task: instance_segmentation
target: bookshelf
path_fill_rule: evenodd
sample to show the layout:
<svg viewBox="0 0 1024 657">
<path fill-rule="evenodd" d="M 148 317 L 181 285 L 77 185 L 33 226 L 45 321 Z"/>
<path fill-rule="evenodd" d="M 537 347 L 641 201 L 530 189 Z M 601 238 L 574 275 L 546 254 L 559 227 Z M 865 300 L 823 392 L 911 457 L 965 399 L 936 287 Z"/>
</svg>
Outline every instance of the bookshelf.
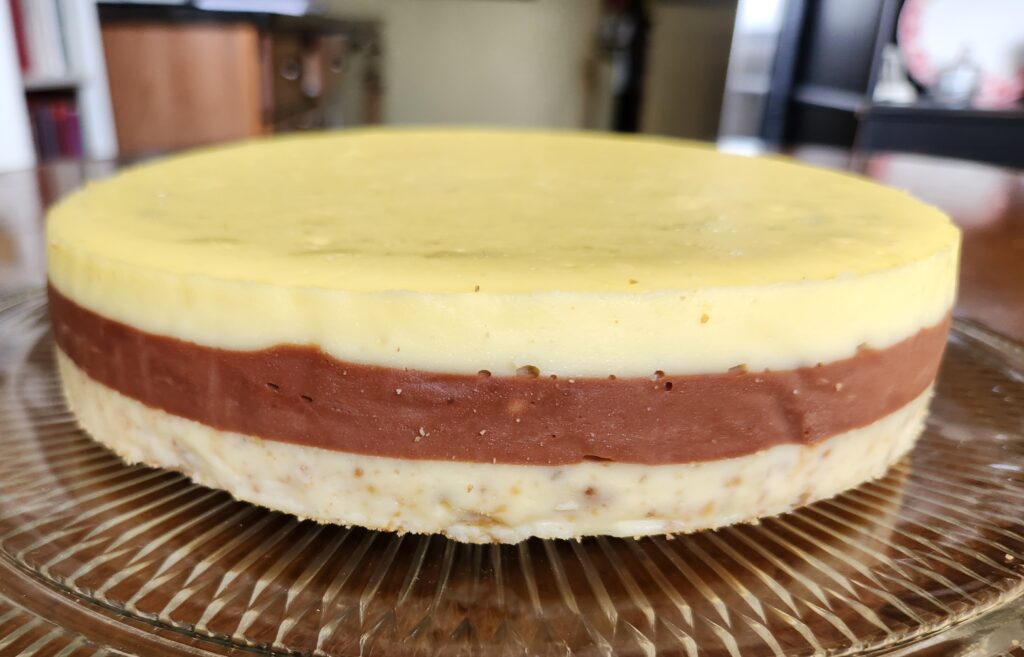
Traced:
<svg viewBox="0 0 1024 657">
<path fill-rule="evenodd" d="M 63 158 L 111 159 L 117 156 L 117 143 L 95 0 L 0 0 L 0 155 L 0 170 L 28 169 L 41 161 Z"/>
<path fill-rule="evenodd" d="M 69 75 L 54 76 L 22 75 L 23 87 L 26 92 L 43 91 L 72 90 L 76 89 L 82 83 L 82 79 L 78 77 Z"/>
</svg>

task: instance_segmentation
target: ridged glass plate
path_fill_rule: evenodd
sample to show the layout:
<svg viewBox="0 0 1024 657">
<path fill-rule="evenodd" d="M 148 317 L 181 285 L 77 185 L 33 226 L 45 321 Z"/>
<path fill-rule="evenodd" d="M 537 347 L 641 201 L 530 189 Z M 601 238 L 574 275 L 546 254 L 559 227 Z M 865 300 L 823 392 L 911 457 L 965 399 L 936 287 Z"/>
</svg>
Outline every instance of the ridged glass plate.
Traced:
<svg viewBox="0 0 1024 657">
<path fill-rule="evenodd" d="M 77 643 L 69 654 L 98 654 L 109 647 L 138 654 L 224 655 L 266 651 L 323 655 L 547 655 L 842 655 L 905 646 L 1014 601 L 1024 590 L 1024 359 L 1020 347 L 964 322 L 955 324 L 927 431 L 916 450 L 885 477 L 839 497 L 762 523 L 685 536 L 636 540 L 531 541 L 513 546 L 470 546 L 428 536 L 403 536 L 303 522 L 234 500 L 173 473 L 125 464 L 80 432 L 62 399 L 42 296 L 32 295 L 0 307 L 0 647 L 5 646 L 4 623 L 17 614 L 34 613 L 37 625 Z"/>
</svg>

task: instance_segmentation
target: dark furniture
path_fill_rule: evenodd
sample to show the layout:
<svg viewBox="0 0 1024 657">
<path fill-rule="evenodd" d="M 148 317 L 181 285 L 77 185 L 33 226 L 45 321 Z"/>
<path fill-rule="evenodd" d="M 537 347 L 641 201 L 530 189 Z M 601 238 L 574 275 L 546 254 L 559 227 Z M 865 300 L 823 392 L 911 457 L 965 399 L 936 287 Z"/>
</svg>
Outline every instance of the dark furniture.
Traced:
<svg viewBox="0 0 1024 657">
<path fill-rule="evenodd" d="M 826 144 L 865 151 L 898 150 L 985 161 L 1011 167 L 1024 167 L 1024 106 L 1003 110 L 958 109 L 938 106 L 925 99 L 909 105 L 873 103 L 871 96 L 880 70 L 883 47 L 895 41 L 896 25 L 903 0 L 788 0 L 786 7 L 760 136 L 771 146 L 805 143 Z"/>
<path fill-rule="evenodd" d="M 137 157 L 207 144 L 293 130 L 335 127 L 341 124 L 354 125 L 380 122 L 380 48 L 379 25 L 372 21 L 343 21 L 322 16 L 289 17 L 268 14 L 204 11 L 192 5 L 104 4 L 100 5 L 101 30 L 118 139 L 123 157 Z"/>
</svg>

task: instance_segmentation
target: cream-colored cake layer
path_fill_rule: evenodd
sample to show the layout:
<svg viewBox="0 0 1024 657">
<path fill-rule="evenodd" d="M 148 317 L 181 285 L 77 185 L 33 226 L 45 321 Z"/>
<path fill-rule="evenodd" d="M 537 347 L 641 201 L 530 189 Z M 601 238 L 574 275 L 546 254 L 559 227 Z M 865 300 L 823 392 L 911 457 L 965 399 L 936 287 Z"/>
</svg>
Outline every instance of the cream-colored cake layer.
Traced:
<svg viewBox="0 0 1024 657">
<path fill-rule="evenodd" d="M 873 424 L 831 438 L 812 446 L 781 445 L 743 457 L 695 464 L 654 466 L 589 461 L 567 466 L 531 466 L 394 459 L 322 450 L 221 431 L 144 405 L 92 380 L 59 351 L 58 360 L 67 399 L 84 429 L 127 460 L 178 470 L 200 483 L 231 492 L 237 498 L 318 521 L 422 533 L 442 533 L 464 542 L 515 542 L 530 537 L 566 538 L 596 534 L 631 536 L 694 531 L 774 515 L 809 502 L 827 498 L 879 475 L 911 448 L 921 430 L 931 390 Z"/>
<path fill-rule="evenodd" d="M 770 159 L 741 158 L 670 140 L 517 132 L 388 130 L 269 140 L 198 152 L 135 168 L 75 194 L 52 211 L 48 226 L 50 280 L 64 295 L 96 312 L 147 331 L 229 349 L 254 349 L 283 343 L 314 344 L 341 360 L 438 371 L 511 373 L 525 364 L 562 376 L 646 375 L 658 369 L 676 374 L 723 370 L 741 363 L 753 368 L 790 368 L 851 356 L 861 343 L 882 349 L 941 319 L 954 301 L 959 233 L 940 212 L 904 194 L 855 177 Z"/>
</svg>

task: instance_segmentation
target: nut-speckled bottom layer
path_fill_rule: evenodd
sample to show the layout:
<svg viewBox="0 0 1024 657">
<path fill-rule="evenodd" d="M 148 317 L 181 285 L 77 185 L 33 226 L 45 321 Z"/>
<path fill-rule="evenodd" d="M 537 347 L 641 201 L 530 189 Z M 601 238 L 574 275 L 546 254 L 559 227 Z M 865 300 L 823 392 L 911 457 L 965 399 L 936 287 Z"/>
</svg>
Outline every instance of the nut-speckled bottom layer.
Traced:
<svg viewBox="0 0 1024 657">
<path fill-rule="evenodd" d="M 567 538 L 599 534 L 626 536 L 688 532 L 770 516 L 836 494 L 881 474 L 912 447 L 922 428 L 931 390 L 871 425 L 833 437 L 812 446 L 781 445 L 744 457 L 702 463 L 654 466 L 608 462 L 587 462 L 565 466 L 546 466 L 407 460 L 329 451 L 226 432 L 146 406 L 92 380 L 58 350 L 58 361 L 68 402 L 86 431 L 127 460 L 181 471 L 201 484 L 227 490 L 237 498 L 318 521 L 397 531 L 443 534 L 464 542 L 514 542 L 530 537 Z"/>
</svg>

